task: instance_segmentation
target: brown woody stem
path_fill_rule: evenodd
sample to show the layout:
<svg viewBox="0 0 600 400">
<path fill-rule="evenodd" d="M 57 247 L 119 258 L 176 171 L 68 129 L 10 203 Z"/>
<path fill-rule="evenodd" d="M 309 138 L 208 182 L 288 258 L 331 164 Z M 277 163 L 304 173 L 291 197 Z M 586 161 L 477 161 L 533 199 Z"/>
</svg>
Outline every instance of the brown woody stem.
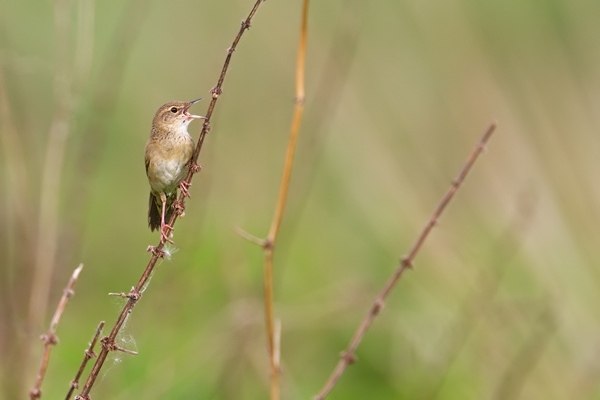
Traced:
<svg viewBox="0 0 600 400">
<path fill-rule="evenodd" d="M 70 384 L 70 388 L 65 399 L 66 400 L 70 400 L 74 390 L 79 387 L 79 380 L 88 361 L 92 358 L 98 357 L 97 355 L 93 350 L 96 344 L 104 326 L 105 321 L 101 321 L 97 329 L 93 339 L 88 349 L 85 350 L 83 359 L 79 369 L 74 379 Z"/>
<path fill-rule="evenodd" d="M 469 157 L 458 177 L 452 184 L 437 207 L 416 241 L 408 255 L 403 257 L 399 267 L 388 281 L 382 291 L 374 302 L 369 312 L 355 333 L 348 347 L 342 352 L 342 356 L 332 374 L 319 394 L 314 397 L 314 400 L 322 400 L 329 394 L 345 370 L 347 366 L 355 362 L 356 358 L 354 354 L 366 331 L 380 311 L 383 307 L 385 300 L 407 268 L 413 268 L 413 261 L 432 229 L 437 223 L 440 216 L 464 180 L 477 158 L 484 149 L 487 142 L 497 126 L 495 121 L 489 127 L 476 147 Z"/>
<path fill-rule="evenodd" d="M 201 150 L 206 135 L 210 128 L 210 119 L 213 113 L 216 102 L 219 96 L 222 92 L 222 87 L 232 54 L 240 40 L 244 32 L 250 25 L 252 19 L 263 0 L 257 0 L 248 16 L 242 23 L 242 25 L 229 51 L 227 56 L 217 84 L 211 91 L 212 95 L 212 99 L 208 109 L 201 133 L 193 155 L 191 163 L 196 163 Z M 152 256 L 140 279 L 137 284 L 128 295 L 128 300 L 109 335 L 107 339 L 109 343 L 114 343 L 118 333 L 130 312 L 140 298 L 139 295 L 141 290 L 147 282 L 153 271 L 159 258 L 164 254 L 162 250 L 164 243 L 160 242 L 157 246 L 147 249 L 152 252 Z M 96 361 L 81 393 L 76 399 L 88 399 L 90 392 L 107 357 L 109 352 L 109 346 L 104 346 L 101 351 Z M 186 184 L 190 184 L 193 176 L 193 169 L 190 169 L 185 180 Z M 176 221 L 178 214 L 174 212 L 168 224 L 172 228 Z M 180 196 L 179 201 L 184 205 L 184 196 L 182 192 Z M 171 230 L 166 229 L 167 236 Z"/>
<path fill-rule="evenodd" d="M 45 344 L 42 359 L 34 387 L 30 391 L 30 400 L 40 399 L 42 394 L 40 388 L 47 369 L 50 354 L 52 346 L 58 343 L 58 339 L 55 334 L 60 319 L 68 301 L 68 298 L 74 295 L 73 288 L 76 283 L 84 264 L 80 264 L 74 271 L 64 291 L 50 324 L 48 332 L 41 337 Z"/>
<path fill-rule="evenodd" d="M 267 333 L 270 362 L 270 400 L 279 400 L 280 352 L 279 348 L 280 336 L 280 322 L 275 325 L 273 309 L 273 259 L 275 245 L 282 220 L 287 198 L 297 138 L 303 114 L 305 93 L 304 88 L 305 62 L 307 31 L 308 8 L 309 0 L 303 0 L 303 7 L 296 73 L 296 97 L 294 114 L 291 126 L 283 173 L 280 186 L 278 200 L 268 235 L 266 239 L 260 239 L 238 228 L 236 232 L 246 239 L 263 247 L 265 259 L 264 276 L 264 286 L 265 320 Z"/>
</svg>

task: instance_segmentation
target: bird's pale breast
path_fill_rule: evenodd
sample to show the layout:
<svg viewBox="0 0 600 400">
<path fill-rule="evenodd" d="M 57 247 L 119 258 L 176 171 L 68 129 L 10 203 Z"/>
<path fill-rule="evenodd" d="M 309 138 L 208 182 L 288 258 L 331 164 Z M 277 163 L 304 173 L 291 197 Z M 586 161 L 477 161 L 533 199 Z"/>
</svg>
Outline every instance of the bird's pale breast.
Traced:
<svg viewBox="0 0 600 400">
<path fill-rule="evenodd" d="M 194 148 L 194 144 L 192 138 L 187 134 L 174 137 L 151 138 L 146 147 L 146 157 L 148 164 L 147 172 L 148 178 L 152 191 L 157 194 L 163 192 L 168 195 L 173 192 L 185 177 L 187 173 L 186 163 L 191 159 Z"/>
</svg>

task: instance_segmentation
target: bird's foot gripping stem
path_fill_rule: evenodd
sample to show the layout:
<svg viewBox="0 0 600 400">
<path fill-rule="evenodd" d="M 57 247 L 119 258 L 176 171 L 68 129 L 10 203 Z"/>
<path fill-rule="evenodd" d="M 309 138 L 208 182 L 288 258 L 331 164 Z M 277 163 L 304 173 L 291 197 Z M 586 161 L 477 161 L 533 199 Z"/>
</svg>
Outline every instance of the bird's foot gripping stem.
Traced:
<svg viewBox="0 0 600 400">
<path fill-rule="evenodd" d="M 175 230 L 169 225 L 163 224 L 161 224 L 161 238 L 160 240 L 163 245 L 166 241 L 167 241 L 172 244 L 174 244 L 174 242 L 168 238 L 167 229 L 170 229 L 171 231 Z M 172 237 L 172 233 L 169 232 L 169 233 Z"/>
<path fill-rule="evenodd" d="M 189 193 L 188 189 L 191 185 L 192 184 L 185 181 L 181 181 L 179 184 L 179 187 L 184 196 L 184 197 L 188 197 L 191 198 L 191 196 Z"/>
</svg>

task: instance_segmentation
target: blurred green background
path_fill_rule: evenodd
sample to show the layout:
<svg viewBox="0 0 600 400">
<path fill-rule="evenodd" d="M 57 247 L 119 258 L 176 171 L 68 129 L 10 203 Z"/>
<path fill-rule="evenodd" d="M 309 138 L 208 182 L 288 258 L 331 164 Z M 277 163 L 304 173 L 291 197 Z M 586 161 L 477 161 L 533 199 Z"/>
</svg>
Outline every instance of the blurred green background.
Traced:
<svg viewBox="0 0 600 400">
<path fill-rule="evenodd" d="M 357 351 L 358 362 L 347 370 L 329 398 L 339 399 L 600 399 L 600 247 L 599 210 L 600 2 L 589 0 L 312 1 L 310 5 L 305 116 L 300 134 L 289 199 L 275 256 L 276 315 L 282 322 L 283 399 L 308 399 L 319 391 L 372 302 L 413 242 L 491 120 L 500 122 L 496 135 L 415 260 L 415 270 L 404 275 Z M 24 398 L 33 384 L 42 350 L 38 336 L 45 330 L 68 278 L 79 262 L 86 264 L 59 327 L 43 389 L 45 399 L 63 398 L 100 319 L 111 328 L 124 302 L 106 293 L 127 291 L 136 283 L 150 257 L 145 248 L 159 239 L 147 229 L 148 184 L 144 173 L 143 152 L 155 110 L 166 101 L 206 98 L 191 111 L 203 115 L 228 49 L 253 1 L 58 0 L 53 2 L 0 0 L 0 208 L 0 367 L 2 399 Z M 301 2 L 270 0 L 262 5 L 234 55 L 201 157 L 202 172 L 194 178 L 185 218 L 177 222 L 172 260 L 162 262 L 120 336 L 120 346 L 140 352 L 137 356 L 118 354 L 108 360 L 92 392 L 93 399 L 255 399 L 268 397 L 268 365 L 262 301 L 262 251 L 233 233 L 236 226 L 263 238 L 267 233 L 276 200 L 294 103 L 294 83 Z M 192 123 L 189 132 L 197 139 L 201 124 Z"/>
</svg>

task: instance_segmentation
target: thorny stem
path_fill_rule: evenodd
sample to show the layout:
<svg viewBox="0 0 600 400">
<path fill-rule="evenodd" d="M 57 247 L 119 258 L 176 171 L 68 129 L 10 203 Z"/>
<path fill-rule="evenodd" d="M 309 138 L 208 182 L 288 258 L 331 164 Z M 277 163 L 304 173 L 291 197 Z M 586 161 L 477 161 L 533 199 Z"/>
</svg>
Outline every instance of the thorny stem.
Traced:
<svg viewBox="0 0 600 400">
<path fill-rule="evenodd" d="M 280 321 L 275 322 L 273 311 L 273 262 L 274 248 L 283 216 L 288 192 L 297 138 L 303 114 L 305 97 L 304 84 L 308 10 L 309 0 L 303 0 L 303 6 L 300 39 L 299 40 L 296 74 L 296 93 L 294 114 L 291 126 L 283 173 L 280 186 L 278 200 L 268 235 L 264 240 L 256 238 L 240 229 L 235 230 L 244 238 L 263 247 L 265 259 L 264 277 L 265 313 L 265 319 L 267 331 L 269 356 L 270 356 L 270 400 L 279 400 L 280 352 L 279 348 L 280 336 Z"/>
<path fill-rule="evenodd" d="M 58 339 L 55 334 L 59 322 L 68 300 L 74 293 L 73 288 L 76 283 L 84 264 L 80 264 L 74 271 L 66 287 L 60 300 L 51 322 L 47 333 L 41 336 L 41 338 L 44 342 L 44 352 L 34 387 L 30 391 L 30 399 L 33 400 L 41 398 L 42 394 L 40 388 L 45 375 L 52 346 L 58 343 Z"/>
<path fill-rule="evenodd" d="M 88 349 L 85 350 L 84 354 L 85 354 L 79 369 L 74 379 L 70 384 L 70 388 L 65 399 L 66 400 L 70 400 L 73 393 L 74 389 L 79 388 L 79 380 L 86 366 L 88 361 L 92 358 L 98 357 L 97 355 L 93 350 L 98 339 L 101 333 L 105 323 L 105 321 L 101 321 L 97 329 L 93 339 Z"/>
<path fill-rule="evenodd" d="M 471 154 L 459 175 L 448 190 L 419 236 L 408 255 L 403 257 L 399 267 L 388 281 L 382 291 L 376 299 L 365 319 L 364 319 L 355 333 L 348 347 L 342 352 L 342 356 L 332 374 L 319 394 L 312 399 L 317 400 L 322 400 L 329 394 L 343 373 L 347 366 L 356 361 L 355 351 L 362 339 L 366 331 L 383 307 L 385 300 L 390 292 L 406 270 L 413 267 L 413 261 L 432 229 L 437 223 L 440 216 L 464 180 L 479 155 L 485 148 L 487 142 L 497 126 L 497 122 L 493 122 L 489 127 L 475 149 Z"/>
<path fill-rule="evenodd" d="M 141 296 L 141 290 L 147 282 L 154 269 L 159 258 L 165 257 L 162 250 L 164 243 L 160 241 L 157 247 L 151 246 L 147 249 L 153 254 L 139 281 L 130 293 L 129 298 L 109 335 L 106 339 L 107 345 L 102 346 L 102 349 L 80 395 L 76 396 L 75 399 L 84 400 L 89 398 L 89 394 L 105 361 L 118 333 L 129 314 Z M 213 113 L 216 102 L 219 96 L 223 92 L 221 88 L 228 68 L 231 57 L 245 30 L 249 29 L 251 21 L 259 6 L 265 0 L 257 0 L 248 17 L 242 21 L 241 27 L 232 45 L 228 50 L 227 56 L 217 84 L 211 91 L 212 95 L 212 99 L 208 109 L 201 133 L 190 164 L 192 166 L 196 164 L 200 152 L 206 135 L 210 128 L 210 119 Z M 190 168 L 185 181 L 188 185 L 191 181 L 196 168 Z M 168 224 L 173 227 L 179 214 L 174 212 Z M 182 193 L 179 199 L 179 204 L 184 205 L 185 199 Z M 165 233 L 169 235 L 170 231 L 168 228 Z"/>
</svg>

